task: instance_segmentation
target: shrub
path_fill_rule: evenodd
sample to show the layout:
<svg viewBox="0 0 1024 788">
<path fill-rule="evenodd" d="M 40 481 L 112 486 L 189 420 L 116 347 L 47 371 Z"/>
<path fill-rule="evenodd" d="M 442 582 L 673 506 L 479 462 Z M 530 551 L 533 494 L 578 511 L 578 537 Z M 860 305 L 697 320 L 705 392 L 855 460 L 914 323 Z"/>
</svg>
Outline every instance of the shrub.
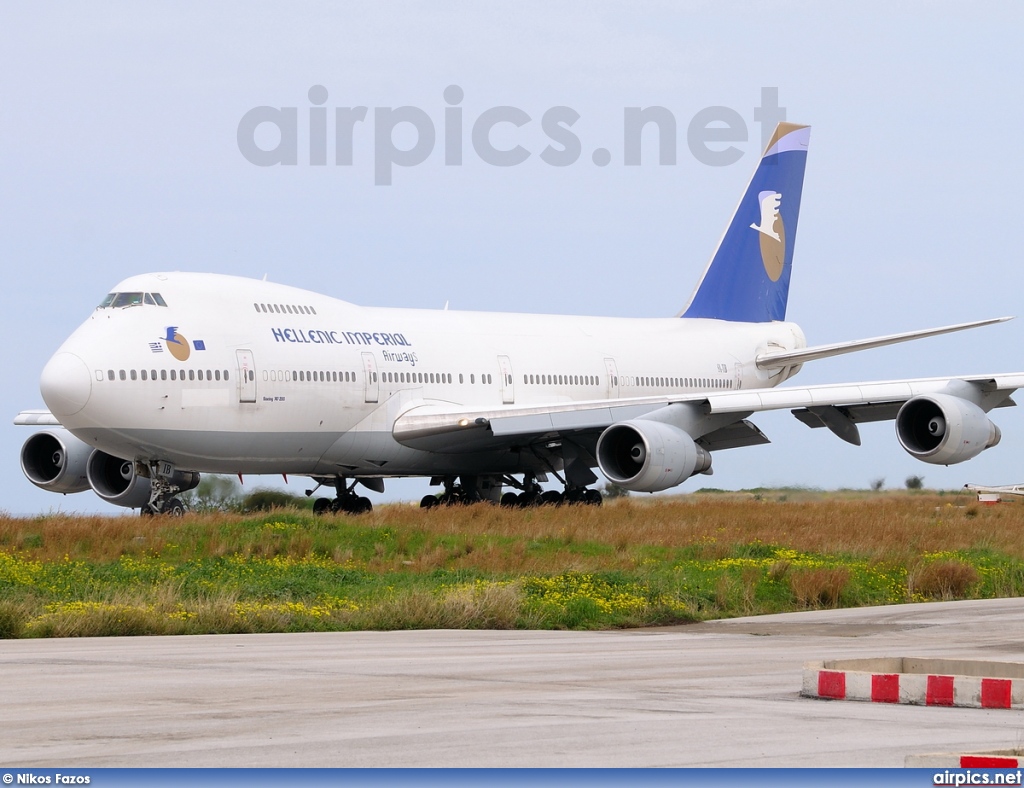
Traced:
<svg viewBox="0 0 1024 788">
<path fill-rule="evenodd" d="M 282 490 L 261 488 L 245 496 L 241 502 L 241 508 L 243 512 L 263 511 L 269 511 L 276 508 L 307 508 L 312 505 L 303 497 L 291 494 Z"/>
<path fill-rule="evenodd" d="M 799 569 L 792 571 L 788 574 L 789 585 L 799 604 L 805 607 L 834 607 L 839 603 L 841 595 L 850 582 L 850 570 L 844 567 L 822 568 Z"/>
<path fill-rule="evenodd" d="M 929 563 L 911 572 L 908 577 L 908 588 L 912 596 L 915 595 L 946 600 L 961 599 L 966 597 L 972 586 L 979 582 L 980 577 L 974 566 L 955 560 L 942 560 Z"/>
</svg>

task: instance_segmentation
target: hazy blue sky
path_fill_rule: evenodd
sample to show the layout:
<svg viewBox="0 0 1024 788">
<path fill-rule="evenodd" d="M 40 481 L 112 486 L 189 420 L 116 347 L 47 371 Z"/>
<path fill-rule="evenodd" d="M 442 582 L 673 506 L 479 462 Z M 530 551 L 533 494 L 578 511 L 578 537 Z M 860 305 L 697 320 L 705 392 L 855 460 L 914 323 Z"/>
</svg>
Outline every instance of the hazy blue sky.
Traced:
<svg viewBox="0 0 1024 788">
<path fill-rule="evenodd" d="M 118 281 L 137 272 L 181 269 L 263 277 L 371 305 L 635 316 L 672 316 L 686 302 L 745 185 L 760 149 L 760 129 L 753 120 L 763 87 L 775 87 L 789 120 L 813 125 L 788 314 L 816 344 L 1023 311 L 1021 252 L 1024 110 L 1024 7 L 1015 2 L 776 2 L 487 3 L 4 3 L 0 8 L 0 246 L 6 283 L 0 290 L 5 385 L 0 393 L 0 508 L 14 513 L 110 510 L 89 492 L 63 498 L 36 489 L 22 476 L 17 455 L 30 430 L 10 424 L 23 408 L 42 407 L 37 378 L 47 358 Z M 898 487 L 909 474 L 923 474 L 928 486 L 1024 481 L 1024 408 L 996 411 L 1004 442 L 972 462 L 946 469 L 915 462 L 897 444 L 891 423 L 866 426 L 860 449 L 802 425 L 786 412 L 755 417 L 772 445 L 717 454 L 714 478 L 699 477 L 680 488 L 791 485 L 865 487 L 876 477 Z M 796 380 L 803 383 L 1021 370 L 1024 319 L 993 328 L 808 364 Z M 374 185 L 373 109 L 409 105 L 423 109 L 438 131 L 432 154 L 418 167 L 394 167 L 392 186 Z M 258 106 L 298 107 L 298 165 L 257 167 L 241 156 L 235 136 L 243 114 Z M 367 122 L 356 126 L 352 166 L 335 166 L 332 122 L 326 167 L 309 163 L 309 88 L 327 88 L 326 108 L 367 106 Z M 687 148 L 686 129 L 693 116 L 709 105 L 735 109 L 750 130 L 738 163 L 719 167 L 699 163 Z M 677 164 L 658 165 L 656 141 L 646 138 L 642 166 L 623 164 L 623 107 L 665 106 L 677 118 Z M 522 108 L 533 120 L 518 130 L 507 124 L 493 134 L 498 146 L 523 145 L 532 155 L 519 166 L 497 167 L 480 160 L 470 141 L 472 123 L 488 107 Z M 555 105 L 574 108 L 582 155 L 571 167 L 545 164 L 541 115 Z M 445 87 L 463 89 L 463 166 L 444 166 Z M 428 492 L 422 481 L 393 488 L 410 499 Z M 611 164 L 599 168 L 590 157 L 599 146 L 611 151 Z M 395 133 L 396 142 L 409 147 L 414 135 Z"/>
</svg>

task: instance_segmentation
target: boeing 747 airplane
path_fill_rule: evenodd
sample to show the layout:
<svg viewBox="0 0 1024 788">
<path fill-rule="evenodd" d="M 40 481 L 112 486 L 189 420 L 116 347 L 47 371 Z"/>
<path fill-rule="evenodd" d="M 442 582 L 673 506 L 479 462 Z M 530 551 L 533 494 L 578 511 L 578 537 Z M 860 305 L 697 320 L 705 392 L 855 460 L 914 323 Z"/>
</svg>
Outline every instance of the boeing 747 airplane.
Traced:
<svg viewBox="0 0 1024 788">
<path fill-rule="evenodd" d="M 445 492 L 424 497 L 422 505 L 483 500 L 520 505 L 563 502 L 600 503 L 595 467 L 610 481 L 632 491 L 654 492 L 673 488 L 695 474 L 710 473 L 715 451 L 769 442 L 748 417 L 759 411 L 786 408 L 809 427 L 826 427 L 843 440 L 859 445 L 858 423 L 894 419 L 900 445 L 923 462 L 948 465 L 970 459 L 999 442 L 1000 432 L 986 415 L 994 408 L 1013 405 L 1010 395 L 1024 383 L 1024 373 L 778 388 L 808 361 L 1006 320 L 1002 318 L 809 348 L 799 327 L 785 318 L 810 127 L 783 123 L 777 128 L 689 304 L 674 318 L 634 319 L 368 308 L 280 284 L 205 273 L 153 273 L 131 277 L 117 285 L 45 365 L 39 386 L 48 411 L 24 411 L 15 423 L 41 426 L 21 448 L 21 467 L 31 483 L 58 494 L 92 490 L 107 502 L 151 513 L 183 511 L 178 495 L 198 485 L 200 473 L 305 475 L 333 492 L 315 501 L 315 511 L 363 512 L 371 506 L 355 485 L 382 493 L 386 478 L 424 476 Z M 564 489 L 543 491 L 539 485 L 553 476 Z"/>
</svg>

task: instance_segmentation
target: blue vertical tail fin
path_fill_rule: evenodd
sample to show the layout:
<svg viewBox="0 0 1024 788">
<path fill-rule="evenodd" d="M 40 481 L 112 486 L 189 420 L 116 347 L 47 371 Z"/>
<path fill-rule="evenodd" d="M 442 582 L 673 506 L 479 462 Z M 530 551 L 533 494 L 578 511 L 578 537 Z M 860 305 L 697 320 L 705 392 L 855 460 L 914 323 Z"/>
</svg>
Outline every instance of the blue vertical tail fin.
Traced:
<svg viewBox="0 0 1024 788">
<path fill-rule="evenodd" d="M 785 320 L 794 247 L 810 130 L 809 126 L 781 122 L 777 127 L 716 250 L 688 304 L 680 316 L 687 318 L 709 318 L 740 322 L 767 322 Z"/>
</svg>

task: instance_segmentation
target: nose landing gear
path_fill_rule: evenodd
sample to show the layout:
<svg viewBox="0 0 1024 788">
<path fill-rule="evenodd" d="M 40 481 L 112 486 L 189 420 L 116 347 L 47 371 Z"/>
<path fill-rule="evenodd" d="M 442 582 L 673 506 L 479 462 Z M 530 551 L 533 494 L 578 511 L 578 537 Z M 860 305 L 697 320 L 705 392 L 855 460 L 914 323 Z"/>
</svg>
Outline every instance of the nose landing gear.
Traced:
<svg viewBox="0 0 1024 788">
<path fill-rule="evenodd" d="M 187 511 L 186 505 L 176 496 L 180 493 L 193 489 L 199 484 L 201 474 L 189 471 L 178 471 L 168 464 L 155 461 L 148 464 L 150 487 L 150 498 L 148 503 L 140 507 L 140 515 L 145 516 L 163 514 L 182 517 Z M 144 474 L 146 466 L 141 463 L 135 463 L 136 473 Z"/>
</svg>

